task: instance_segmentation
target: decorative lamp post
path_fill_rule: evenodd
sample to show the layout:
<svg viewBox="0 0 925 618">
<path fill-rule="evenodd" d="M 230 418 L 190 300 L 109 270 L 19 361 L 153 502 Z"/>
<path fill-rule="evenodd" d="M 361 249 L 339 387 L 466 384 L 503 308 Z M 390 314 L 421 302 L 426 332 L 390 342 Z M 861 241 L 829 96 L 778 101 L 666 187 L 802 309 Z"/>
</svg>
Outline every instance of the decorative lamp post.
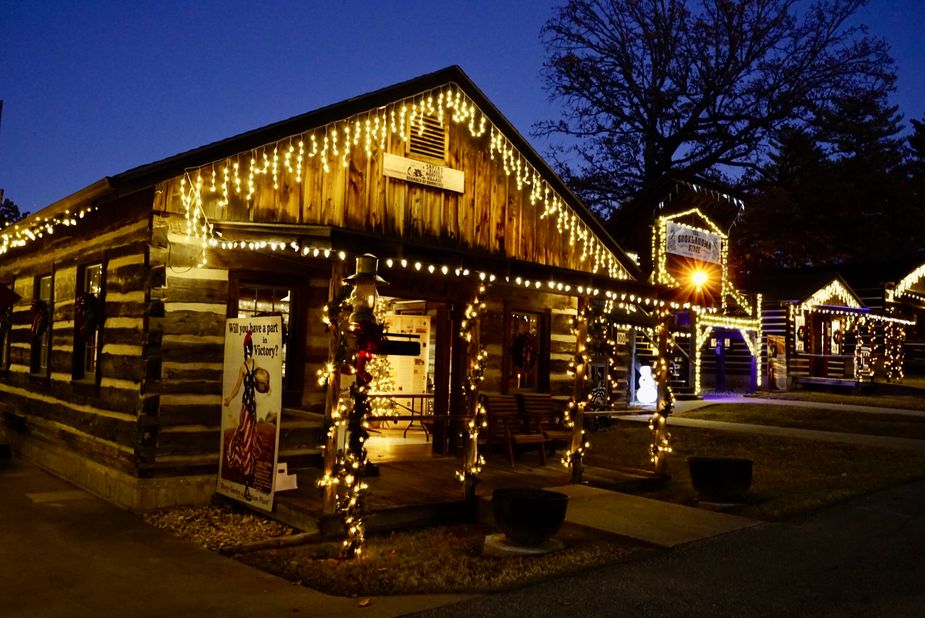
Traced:
<svg viewBox="0 0 925 618">
<path fill-rule="evenodd" d="M 374 471 L 367 459 L 365 443 L 368 438 L 367 421 L 370 411 L 370 405 L 367 397 L 369 385 L 373 377 L 366 369 L 367 363 L 378 350 L 383 338 L 383 326 L 376 322 L 374 313 L 378 295 L 376 285 L 387 283 L 377 275 L 378 260 L 374 255 L 367 254 L 356 257 L 356 273 L 345 278 L 345 282 L 354 288 L 349 300 L 353 310 L 348 319 L 356 347 L 356 377 L 351 389 L 353 406 L 348 415 L 347 424 L 346 448 L 342 464 L 346 495 L 341 497 L 338 510 L 343 514 L 346 536 L 343 542 L 342 554 L 350 559 L 360 555 L 365 543 L 364 517 L 366 485 L 362 477 Z"/>
</svg>

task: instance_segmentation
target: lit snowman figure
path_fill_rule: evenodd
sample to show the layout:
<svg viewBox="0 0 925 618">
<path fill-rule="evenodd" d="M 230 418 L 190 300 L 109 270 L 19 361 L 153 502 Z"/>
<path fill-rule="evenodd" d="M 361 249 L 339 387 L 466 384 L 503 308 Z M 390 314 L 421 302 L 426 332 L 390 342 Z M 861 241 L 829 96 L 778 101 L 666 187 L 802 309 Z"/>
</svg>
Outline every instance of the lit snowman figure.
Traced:
<svg viewBox="0 0 925 618">
<path fill-rule="evenodd" d="M 657 400 L 658 394 L 656 382 L 652 374 L 652 368 L 648 365 L 644 365 L 640 367 L 639 387 L 636 394 L 637 401 L 642 404 L 654 404 Z"/>
</svg>

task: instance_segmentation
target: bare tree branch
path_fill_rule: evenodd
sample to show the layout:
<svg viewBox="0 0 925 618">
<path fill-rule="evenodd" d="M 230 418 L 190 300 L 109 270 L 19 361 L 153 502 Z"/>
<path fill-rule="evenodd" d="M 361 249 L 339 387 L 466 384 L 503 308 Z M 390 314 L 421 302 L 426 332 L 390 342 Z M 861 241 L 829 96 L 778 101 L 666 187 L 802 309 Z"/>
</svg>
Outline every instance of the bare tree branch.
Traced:
<svg viewBox="0 0 925 618">
<path fill-rule="evenodd" d="M 548 21 L 541 32 L 548 54 L 544 67 L 548 96 L 564 101 L 570 112 L 564 120 L 536 124 L 535 134 L 576 138 L 570 154 L 560 150 L 554 158 L 561 164 L 569 159 L 577 168 L 568 170 L 574 187 L 599 214 L 610 214 L 627 198 L 674 170 L 701 173 L 716 172 L 719 166 L 753 168 L 766 157 L 774 129 L 783 124 L 803 126 L 831 107 L 831 102 L 850 93 L 891 91 L 895 82 L 894 65 L 884 41 L 870 37 L 864 27 L 851 25 L 848 20 L 866 0 L 819 0 L 811 5 L 797 0 L 571 0 Z"/>
</svg>

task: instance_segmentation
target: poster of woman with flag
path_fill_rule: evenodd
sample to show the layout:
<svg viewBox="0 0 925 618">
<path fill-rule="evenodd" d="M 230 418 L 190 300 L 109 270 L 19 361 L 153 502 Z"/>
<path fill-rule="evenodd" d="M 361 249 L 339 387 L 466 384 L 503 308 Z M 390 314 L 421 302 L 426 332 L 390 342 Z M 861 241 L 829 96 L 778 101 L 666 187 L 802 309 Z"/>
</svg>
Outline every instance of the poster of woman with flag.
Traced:
<svg viewBox="0 0 925 618">
<path fill-rule="evenodd" d="M 281 334 L 282 326 L 280 317 L 228 318 L 226 325 L 225 358 L 224 367 L 220 471 L 218 481 L 218 492 L 267 510 L 272 510 L 274 482 L 278 444 L 279 422 L 281 403 Z"/>
</svg>

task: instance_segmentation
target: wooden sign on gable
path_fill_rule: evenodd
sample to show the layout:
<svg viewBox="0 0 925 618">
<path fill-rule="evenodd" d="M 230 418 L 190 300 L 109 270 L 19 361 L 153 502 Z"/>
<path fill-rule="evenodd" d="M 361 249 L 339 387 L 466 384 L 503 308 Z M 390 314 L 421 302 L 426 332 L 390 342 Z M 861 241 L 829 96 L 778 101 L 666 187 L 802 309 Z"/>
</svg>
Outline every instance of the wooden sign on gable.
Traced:
<svg viewBox="0 0 925 618">
<path fill-rule="evenodd" d="M 460 193 L 464 193 L 465 175 L 463 171 L 408 158 L 384 152 L 383 161 L 383 172 L 385 176 L 428 186 Z"/>
</svg>

